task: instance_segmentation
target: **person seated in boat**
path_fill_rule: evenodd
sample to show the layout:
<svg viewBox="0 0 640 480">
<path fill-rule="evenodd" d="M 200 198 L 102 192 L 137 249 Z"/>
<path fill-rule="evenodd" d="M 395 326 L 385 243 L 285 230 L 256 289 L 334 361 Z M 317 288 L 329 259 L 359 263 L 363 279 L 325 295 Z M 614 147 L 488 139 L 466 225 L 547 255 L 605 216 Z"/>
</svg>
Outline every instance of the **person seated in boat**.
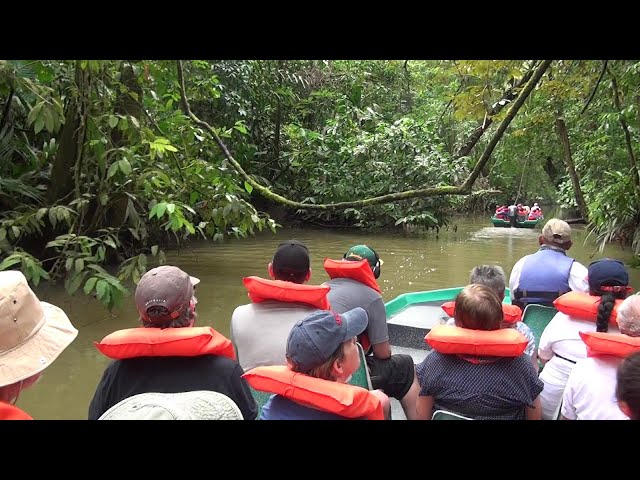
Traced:
<svg viewBox="0 0 640 480">
<path fill-rule="evenodd" d="M 328 309 L 329 305 L 326 296 L 328 289 L 318 286 L 309 286 L 304 291 L 301 286 L 307 283 L 311 277 L 310 256 L 308 248 L 304 243 L 293 239 L 283 242 L 278 246 L 268 267 L 269 280 L 256 277 L 247 277 L 243 281 L 253 302 L 239 306 L 233 311 L 230 327 L 230 338 L 236 350 L 238 360 L 244 371 L 263 365 L 286 365 L 285 353 L 287 336 L 295 323 L 319 308 Z M 308 303 L 310 296 L 325 303 Z"/>
<path fill-rule="evenodd" d="M 494 216 L 499 219 L 506 220 L 504 221 L 508 220 L 508 209 L 509 208 L 504 205 L 496 205 L 496 210 Z"/>
<path fill-rule="evenodd" d="M 518 203 L 517 206 L 517 218 L 519 222 L 525 221 L 527 219 L 528 213 L 525 208 L 524 208 L 522 203 Z"/>
<path fill-rule="evenodd" d="M 39 300 L 30 287 L 24 275 L 20 271 L 8 270 L 0 272 L 0 420 L 33 420 L 30 415 L 15 405 L 22 390 L 32 387 L 41 377 L 43 373 L 74 340 L 78 333 L 63 310 L 56 306 Z"/>
<path fill-rule="evenodd" d="M 366 353 L 366 359 L 374 389 L 381 389 L 388 395 L 400 401 L 407 419 L 411 420 L 416 418 L 415 406 L 419 388 L 415 372 L 415 366 L 412 356 L 404 354 L 392 354 L 387 323 L 386 310 L 377 280 L 380 275 L 383 262 L 375 251 L 367 245 L 356 245 L 349 248 L 343 257 L 346 263 L 367 261 L 363 266 L 368 271 L 362 272 L 349 270 L 325 283 L 330 289 L 328 296 L 332 310 L 341 313 L 357 307 L 364 308 L 368 316 L 368 325 L 363 335 L 358 338 Z"/>
<path fill-rule="evenodd" d="M 368 322 L 366 311 L 359 307 L 339 314 L 337 312 L 317 310 L 294 325 L 286 341 L 286 356 L 289 369 L 294 372 L 326 381 L 347 384 L 352 376 L 360 366 L 360 355 L 355 338 L 366 329 Z M 331 407 L 324 411 L 320 405 L 312 406 L 302 404 L 284 396 L 276 394 L 270 397 L 263 407 L 260 420 L 345 420 L 344 416 L 331 412 Z M 364 390 L 368 394 L 377 397 L 381 404 L 385 419 L 390 418 L 390 401 L 388 396 L 380 390 L 367 391 L 361 387 L 345 385 L 346 388 Z M 322 382 L 316 382 L 316 390 L 322 390 Z"/>
<path fill-rule="evenodd" d="M 628 356 L 621 364 L 617 372 L 616 398 L 620 409 L 630 420 L 640 420 L 640 352 L 635 352 Z"/>
<path fill-rule="evenodd" d="M 495 292 L 502 303 L 505 297 L 506 281 L 506 276 L 504 270 L 499 265 L 479 265 L 472 269 L 469 280 L 469 284 L 477 284 L 484 285 L 490 288 Z M 504 319 L 502 326 L 504 328 L 513 328 L 520 332 L 529 341 L 524 353 L 531 359 L 536 371 L 538 371 L 538 363 L 536 347 L 536 340 L 534 334 L 528 325 L 519 320 L 515 322 Z M 450 325 L 455 325 L 455 319 L 451 318 L 446 323 Z M 508 307 L 519 310 L 519 307 L 513 306 Z"/>
<path fill-rule="evenodd" d="M 616 397 L 616 376 L 619 367 L 625 356 L 616 351 L 618 344 L 611 342 L 609 350 L 600 351 L 597 356 L 590 356 L 576 362 L 569 377 L 564 391 L 561 410 L 562 418 L 573 420 L 620 420 L 630 418 L 619 407 Z M 640 337 L 640 295 L 631 295 L 624 300 L 618 308 L 616 320 L 621 335 L 631 337 Z"/>
<path fill-rule="evenodd" d="M 508 220 L 510 221 L 511 225 L 515 225 L 518 219 L 518 207 L 514 204 L 513 204 L 508 207 Z"/>
<path fill-rule="evenodd" d="M 258 408 L 246 380 L 242 378 L 243 370 L 236 360 L 231 341 L 210 327 L 194 327 L 197 317 L 195 309 L 196 302 L 193 291 L 193 284 L 199 281 L 176 266 L 164 265 L 150 270 L 143 275 L 135 289 L 135 302 L 142 327 L 115 331 L 96 345 L 101 352 L 115 360 L 107 366 L 90 402 L 88 416 L 89 420 L 97 420 L 109 409 L 123 400 L 132 396 L 149 392 L 172 393 L 207 390 L 223 393 L 237 404 L 245 420 L 254 420 L 257 416 Z"/>
<path fill-rule="evenodd" d="M 553 218 L 545 224 L 538 238 L 539 250 L 518 260 L 512 269 L 509 280 L 512 303 L 523 309 L 530 303 L 552 306 L 555 299 L 564 293 L 572 291 L 588 292 L 587 269 L 583 265 L 567 255 L 567 251 L 572 247 L 571 234 L 571 228 L 565 221 Z"/>
<path fill-rule="evenodd" d="M 629 291 L 629 276 L 622 262 L 606 258 L 590 263 L 588 270 L 589 293 L 585 294 L 572 292 L 556 300 L 555 305 L 559 311 L 544 329 L 538 347 L 538 356 L 544 366 L 539 378 L 544 382 L 544 389 L 540 396 L 543 410 L 543 419 L 552 419 L 560 402 L 570 374 L 577 361 L 587 357 L 587 350 L 579 332 L 606 332 L 619 333 L 614 321 L 617 308 L 614 310 L 615 299 L 625 299 Z M 576 309 L 571 301 L 569 307 L 565 307 L 566 299 L 575 297 L 586 300 L 594 311 L 588 311 L 580 307 Z M 595 302 L 590 297 L 602 297 Z"/>
<path fill-rule="evenodd" d="M 498 420 L 540 420 L 540 402 L 538 397 L 543 387 L 529 357 L 523 353 L 516 356 L 489 356 L 470 353 L 442 353 L 435 349 L 416 367 L 420 388 L 417 406 L 420 419 L 429 420 L 434 411 L 439 409 L 451 411 L 475 419 Z M 494 290 L 484 285 L 472 284 L 464 287 L 455 300 L 455 325 L 468 334 L 478 336 L 481 332 L 487 341 L 488 332 L 510 331 L 502 328 L 503 312 L 500 300 Z M 526 340 L 516 331 L 510 337 L 520 339 L 519 351 L 523 352 Z M 440 329 L 449 329 L 455 327 L 441 326 L 433 329 L 429 335 L 436 333 Z"/>
<path fill-rule="evenodd" d="M 538 204 L 539 203 L 534 203 L 534 204 L 529 214 L 529 219 L 531 220 L 542 219 L 543 217 L 542 211 Z"/>
</svg>

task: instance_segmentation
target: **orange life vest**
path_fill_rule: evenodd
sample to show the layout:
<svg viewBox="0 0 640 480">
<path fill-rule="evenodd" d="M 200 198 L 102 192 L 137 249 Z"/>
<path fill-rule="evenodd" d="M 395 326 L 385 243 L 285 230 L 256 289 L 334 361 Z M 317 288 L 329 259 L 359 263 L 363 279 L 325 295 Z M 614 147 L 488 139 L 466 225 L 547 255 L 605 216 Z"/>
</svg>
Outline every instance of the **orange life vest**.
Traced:
<svg viewBox="0 0 640 480">
<path fill-rule="evenodd" d="M 601 300 L 601 296 L 594 296 L 582 292 L 572 291 L 558 297 L 553 303 L 557 310 L 567 315 L 580 319 L 592 321 L 596 322 L 598 307 Z M 617 326 L 617 310 L 623 301 L 618 298 L 615 303 L 609 319 L 609 325 Z"/>
<path fill-rule="evenodd" d="M 448 325 L 442 325 L 431 330 L 425 337 L 425 342 L 438 352 L 446 354 L 455 354 L 485 356 L 516 357 L 521 355 L 527 347 L 528 341 L 521 333 L 512 328 L 504 328 L 490 331 L 474 330 Z"/>
<path fill-rule="evenodd" d="M 640 337 L 633 337 L 623 334 L 599 332 L 579 332 L 582 339 L 587 346 L 587 356 L 591 357 L 601 355 L 610 355 L 621 358 L 624 358 L 633 353 L 640 350 Z"/>
<path fill-rule="evenodd" d="M 254 389 L 265 392 L 274 393 L 301 404 L 348 418 L 366 418 L 372 420 L 383 420 L 384 416 L 381 401 L 365 388 L 317 378 L 294 372 L 288 366 L 262 366 L 251 369 L 242 375 Z"/>
<path fill-rule="evenodd" d="M 4 402 L 0 402 L 0 420 L 33 420 L 33 418 L 25 412 L 17 407 Z"/>
<path fill-rule="evenodd" d="M 518 306 L 502 303 L 503 316 L 504 320 L 508 323 L 515 323 L 521 320 L 522 314 L 521 310 Z M 455 311 L 455 301 L 445 302 L 441 307 L 447 314 L 450 317 L 454 317 Z"/>
<path fill-rule="evenodd" d="M 331 279 L 338 278 L 349 278 L 361 282 L 381 294 L 381 290 L 370 266 L 367 260 L 356 261 L 344 260 L 334 260 L 325 258 L 324 263 L 324 268 Z"/>
<path fill-rule="evenodd" d="M 208 354 L 223 356 L 236 360 L 235 352 L 231 341 L 211 327 L 183 327 L 162 329 L 158 328 L 140 328 L 121 329 L 108 335 L 100 342 L 94 342 L 99 351 L 109 358 L 116 359 L 123 359 L 139 357 L 196 356 Z"/>
<path fill-rule="evenodd" d="M 299 284 L 291 282 L 279 280 L 271 280 L 253 276 L 243 278 L 243 283 L 252 302 L 257 303 L 268 300 L 276 300 L 291 303 L 296 302 L 308 304 L 323 310 L 329 310 L 329 302 L 326 296 L 330 289 L 328 286 Z"/>
</svg>

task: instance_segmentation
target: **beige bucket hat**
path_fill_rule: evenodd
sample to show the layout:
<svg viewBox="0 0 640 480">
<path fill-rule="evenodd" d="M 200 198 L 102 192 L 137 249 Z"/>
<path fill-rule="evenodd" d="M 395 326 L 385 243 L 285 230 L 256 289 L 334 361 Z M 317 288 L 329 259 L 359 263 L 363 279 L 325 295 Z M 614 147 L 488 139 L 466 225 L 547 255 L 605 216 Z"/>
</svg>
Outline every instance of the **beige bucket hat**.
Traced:
<svg viewBox="0 0 640 480">
<path fill-rule="evenodd" d="M 37 374 L 47 368 L 76 337 L 78 333 L 63 310 L 46 302 L 41 302 L 30 288 L 24 275 L 19 271 L 1 271 L 0 276 L 0 387 L 13 384 Z"/>
</svg>

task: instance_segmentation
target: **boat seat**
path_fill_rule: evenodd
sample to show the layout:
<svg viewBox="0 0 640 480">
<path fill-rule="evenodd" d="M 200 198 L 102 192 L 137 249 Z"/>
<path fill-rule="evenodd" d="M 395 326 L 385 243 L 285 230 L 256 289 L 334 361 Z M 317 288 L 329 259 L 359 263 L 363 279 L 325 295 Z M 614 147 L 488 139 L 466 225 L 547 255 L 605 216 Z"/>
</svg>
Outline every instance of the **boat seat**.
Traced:
<svg viewBox="0 0 640 480">
<path fill-rule="evenodd" d="M 523 313 L 522 320 L 533 332 L 535 340 L 536 352 L 538 350 L 540 338 L 545 328 L 558 311 L 558 310 L 553 307 L 546 306 L 535 304 L 528 304 L 525 308 Z M 540 373 L 543 368 L 542 363 L 538 359 L 539 371 Z"/>
</svg>

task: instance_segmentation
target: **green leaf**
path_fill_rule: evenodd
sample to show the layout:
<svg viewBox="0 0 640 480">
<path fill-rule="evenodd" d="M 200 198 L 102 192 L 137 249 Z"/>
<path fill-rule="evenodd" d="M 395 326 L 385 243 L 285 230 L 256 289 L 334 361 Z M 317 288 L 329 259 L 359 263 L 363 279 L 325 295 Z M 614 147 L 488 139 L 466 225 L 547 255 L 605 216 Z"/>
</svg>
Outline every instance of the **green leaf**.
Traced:
<svg viewBox="0 0 640 480">
<path fill-rule="evenodd" d="M 107 178 L 111 178 L 112 177 L 117 173 L 119 166 L 119 162 L 113 162 L 109 168 Z"/>
<path fill-rule="evenodd" d="M 247 191 L 250 195 L 253 189 L 253 186 L 249 183 L 246 180 L 244 183 L 244 187 L 246 191 Z"/>
<path fill-rule="evenodd" d="M 37 134 L 43 129 L 44 125 L 44 120 L 42 116 L 41 116 L 36 120 L 34 128 L 34 132 Z"/>
<path fill-rule="evenodd" d="M 52 118 L 52 113 L 51 111 L 47 109 L 44 113 L 43 115 L 45 120 L 45 126 L 48 132 L 53 132 L 54 127 L 53 116 Z"/>
<path fill-rule="evenodd" d="M 11 266 L 21 262 L 21 257 L 16 255 L 16 256 L 12 255 L 8 257 L 1 263 L 0 264 L 0 271 L 5 270 Z"/>
<path fill-rule="evenodd" d="M 73 267 L 74 262 L 74 258 L 72 257 L 67 258 L 67 259 L 65 263 L 65 267 L 67 271 L 70 271 Z"/>
<path fill-rule="evenodd" d="M 68 292 L 71 296 L 72 295 L 77 291 L 88 272 L 84 270 L 84 272 L 76 274 L 71 280 L 68 285 Z"/>
<path fill-rule="evenodd" d="M 176 208 L 175 204 L 171 203 L 167 203 L 169 204 L 166 204 L 166 209 L 169 214 L 173 214 L 174 213 Z"/>
<path fill-rule="evenodd" d="M 135 128 L 139 129 L 140 128 L 140 124 L 137 118 L 133 116 L 130 116 L 131 121 Z"/>
<path fill-rule="evenodd" d="M 0 228 L 0 241 L 3 241 L 6 237 L 7 232 L 6 229 L 2 228 L 1 230 Z"/>
<path fill-rule="evenodd" d="M 157 254 L 158 250 L 158 245 L 153 245 L 151 248 L 151 254 L 155 256 Z"/>
<path fill-rule="evenodd" d="M 15 239 L 16 239 L 19 237 L 20 233 L 20 231 L 18 227 L 14 226 L 12 226 L 11 229 L 12 232 Z"/>
<path fill-rule="evenodd" d="M 109 289 L 110 288 L 108 282 L 105 281 L 107 280 L 99 280 L 97 283 L 96 287 L 96 291 L 98 299 L 102 300 L 106 293 Z"/>
<path fill-rule="evenodd" d="M 111 114 L 108 120 L 108 123 L 111 128 L 115 128 L 116 127 L 118 123 L 118 119 L 116 116 L 112 115 Z"/>
<path fill-rule="evenodd" d="M 104 241 L 104 243 L 114 249 L 117 249 L 115 242 L 110 238 L 106 238 Z"/>
<path fill-rule="evenodd" d="M 85 294 L 89 294 L 93 289 L 98 279 L 96 276 L 89 278 L 86 282 L 83 289 Z"/>
<path fill-rule="evenodd" d="M 76 272 L 80 273 L 84 268 L 84 260 L 81 258 L 79 258 L 75 260 L 75 268 Z"/>
<path fill-rule="evenodd" d="M 165 202 L 161 202 L 157 204 L 157 209 L 156 214 L 158 219 L 160 219 L 164 214 L 167 208 L 167 204 Z"/>
<path fill-rule="evenodd" d="M 30 112 L 27 119 L 27 125 L 31 125 L 36 119 L 42 108 L 44 104 L 44 100 L 37 103 L 36 104 Z"/>
<path fill-rule="evenodd" d="M 123 157 L 118 163 L 120 169 L 125 175 L 129 175 L 132 173 L 132 169 L 131 165 L 127 159 Z"/>
</svg>

